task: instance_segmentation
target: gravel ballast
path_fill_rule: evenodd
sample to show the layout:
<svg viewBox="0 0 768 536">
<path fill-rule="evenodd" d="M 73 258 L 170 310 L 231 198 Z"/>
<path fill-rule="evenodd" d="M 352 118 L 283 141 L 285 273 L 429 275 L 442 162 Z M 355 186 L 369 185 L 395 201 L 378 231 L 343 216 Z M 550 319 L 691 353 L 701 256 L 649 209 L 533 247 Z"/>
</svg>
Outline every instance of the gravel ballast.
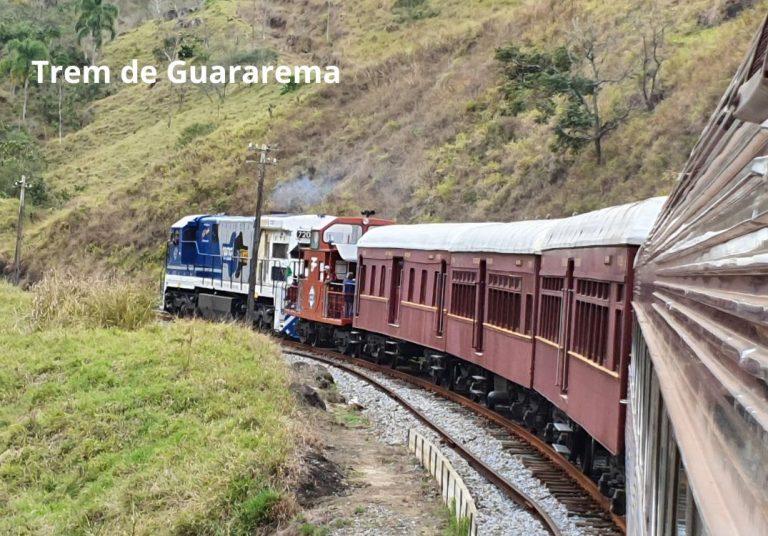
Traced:
<svg viewBox="0 0 768 536">
<path fill-rule="evenodd" d="M 488 430 L 485 421 L 461 406 L 431 393 L 371 371 L 361 369 L 362 373 L 387 386 L 451 434 L 452 438 L 527 494 L 546 510 L 565 535 L 579 535 L 583 533 L 574 523 L 578 518 L 568 516 L 567 510 L 519 460 L 505 451 L 501 442 Z M 548 534 L 540 522 L 511 500 L 479 474 L 457 453 L 442 444 L 441 449 L 464 480 L 475 500 L 478 510 L 478 526 L 480 534 L 524 534 L 528 536 Z M 363 407 L 363 412 L 377 431 L 382 442 L 393 445 L 405 445 L 408 428 L 414 428 L 431 440 L 434 444 L 440 445 L 440 438 L 430 429 L 423 425 L 397 402 L 366 382 L 336 367 L 328 366 L 336 382 L 339 392 L 350 402 L 355 401 Z M 298 361 L 313 362 L 306 358 L 287 353 L 285 358 L 292 362 Z"/>
</svg>

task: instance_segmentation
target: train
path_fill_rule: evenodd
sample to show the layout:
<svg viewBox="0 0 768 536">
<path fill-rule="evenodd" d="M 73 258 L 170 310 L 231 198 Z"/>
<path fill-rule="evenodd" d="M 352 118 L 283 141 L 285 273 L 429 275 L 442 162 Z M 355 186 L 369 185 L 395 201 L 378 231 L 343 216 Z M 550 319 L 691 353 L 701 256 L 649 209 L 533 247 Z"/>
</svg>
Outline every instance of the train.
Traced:
<svg viewBox="0 0 768 536">
<path fill-rule="evenodd" d="M 614 511 L 623 514 L 624 486 L 623 448 L 631 326 L 632 266 L 638 248 L 649 232 L 665 199 L 659 197 L 561 219 L 502 223 L 461 223 L 396 225 L 393 221 L 368 217 L 284 216 L 265 222 L 258 276 L 259 323 L 308 344 L 327 346 L 430 376 L 434 381 L 464 393 L 525 424 L 595 480 L 614 503 Z M 194 312 L 206 317 L 243 317 L 247 291 L 247 254 L 243 249 L 252 235 L 253 219 L 215 215 L 185 218 L 172 226 L 166 273 L 165 309 L 176 314 Z"/>
<path fill-rule="evenodd" d="M 328 347 L 427 376 L 525 424 L 594 480 L 609 499 L 616 515 L 625 515 L 630 536 L 768 534 L 768 363 L 767 320 L 768 258 L 768 22 L 766 18 L 667 198 L 658 197 L 560 219 L 498 223 L 399 224 L 364 213 L 360 217 L 271 215 L 263 217 L 257 271 L 257 326 L 311 345 Z M 236 319 L 245 313 L 250 242 L 254 220 L 215 214 L 185 217 L 170 228 L 164 285 L 164 308 L 173 314 Z"/>
</svg>

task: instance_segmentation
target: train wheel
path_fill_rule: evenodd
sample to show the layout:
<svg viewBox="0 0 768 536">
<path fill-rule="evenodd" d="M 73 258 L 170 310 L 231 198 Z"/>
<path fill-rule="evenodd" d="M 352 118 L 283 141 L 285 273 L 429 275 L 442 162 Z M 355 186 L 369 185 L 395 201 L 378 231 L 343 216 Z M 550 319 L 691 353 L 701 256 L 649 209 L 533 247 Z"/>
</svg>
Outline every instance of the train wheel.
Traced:
<svg viewBox="0 0 768 536">
<path fill-rule="evenodd" d="M 311 334 L 311 328 L 303 322 L 299 321 L 296 326 L 296 334 L 300 343 L 305 345 L 309 343 L 309 339 Z"/>
<path fill-rule="evenodd" d="M 349 356 L 352 352 L 352 344 L 348 335 L 342 332 L 334 332 L 333 337 L 334 346 L 338 352 Z"/>
<path fill-rule="evenodd" d="M 185 301 L 179 308 L 179 316 L 182 318 L 194 318 L 196 315 L 196 310 L 193 304 L 185 300 Z"/>
<path fill-rule="evenodd" d="M 308 343 L 313 347 L 318 347 L 320 342 L 320 338 L 318 333 L 316 330 L 312 330 L 309 335 L 308 338 Z"/>
<path fill-rule="evenodd" d="M 378 345 L 373 345 L 370 355 L 374 363 L 379 364 L 381 364 L 382 356 L 383 352 L 382 348 Z"/>
<path fill-rule="evenodd" d="M 434 385 L 440 386 L 444 383 L 442 378 L 443 374 L 433 371 L 430 375 L 431 380 Z"/>
</svg>

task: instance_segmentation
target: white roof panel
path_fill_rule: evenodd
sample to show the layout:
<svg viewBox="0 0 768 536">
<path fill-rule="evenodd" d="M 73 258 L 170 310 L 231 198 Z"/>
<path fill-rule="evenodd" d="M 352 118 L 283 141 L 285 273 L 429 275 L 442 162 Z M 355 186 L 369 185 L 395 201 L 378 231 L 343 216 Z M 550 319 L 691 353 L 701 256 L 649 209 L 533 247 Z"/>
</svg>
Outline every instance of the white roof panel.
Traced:
<svg viewBox="0 0 768 536">
<path fill-rule="evenodd" d="M 541 250 L 580 247 L 616 245 L 640 245 L 645 241 L 667 197 L 656 197 L 641 201 L 602 209 L 560 220 L 551 228 L 541 246 Z"/>
<path fill-rule="evenodd" d="M 199 215 L 192 215 L 186 216 L 182 218 L 176 222 L 170 227 L 174 228 L 182 228 L 192 221 L 198 218 L 205 216 L 203 213 Z"/>
<path fill-rule="evenodd" d="M 464 230 L 457 233 L 450 245 L 450 252 L 479 252 L 517 254 L 534 254 L 540 252 L 542 243 L 548 237 L 548 233 L 560 220 L 533 220 L 505 223 L 493 223 L 471 229 Z"/>
<path fill-rule="evenodd" d="M 484 223 L 435 223 L 433 224 L 396 225 L 381 226 L 371 229 L 360 238 L 357 245 L 361 248 L 384 248 L 433 251 L 449 251 L 450 243 L 461 233 L 467 232 L 494 224 Z"/>
<path fill-rule="evenodd" d="M 526 221 L 503 223 L 447 223 L 383 226 L 369 230 L 358 242 L 358 247 L 459 252 L 478 252 L 520 254 L 536 254 L 544 250 L 564 248 L 613 245 L 640 245 L 647 237 L 667 197 L 657 197 L 641 201 L 607 208 L 563 219 Z"/>
<path fill-rule="evenodd" d="M 335 216 L 319 215 L 264 215 L 261 219 L 261 224 L 264 229 L 282 229 L 292 231 L 301 229 L 304 230 L 312 230 L 319 229 L 325 226 L 335 219 Z M 216 218 L 218 222 L 253 223 L 253 216 L 238 216 L 222 214 L 199 214 L 184 217 L 172 225 L 172 228 L 183 227 L 192 221 L 198 218 Z"/>
<path fill-rule="evenodd" d="M 336 218 L 336 216 L 324 215 L 316 215 L 308 214 L 306 215 L 281 215 L 277 216 L 273 215 L 268 216 L 269 220 L 269 226 L 278 227 L 287 230 L 315 230 L 323 228 Z"/>
</svg>

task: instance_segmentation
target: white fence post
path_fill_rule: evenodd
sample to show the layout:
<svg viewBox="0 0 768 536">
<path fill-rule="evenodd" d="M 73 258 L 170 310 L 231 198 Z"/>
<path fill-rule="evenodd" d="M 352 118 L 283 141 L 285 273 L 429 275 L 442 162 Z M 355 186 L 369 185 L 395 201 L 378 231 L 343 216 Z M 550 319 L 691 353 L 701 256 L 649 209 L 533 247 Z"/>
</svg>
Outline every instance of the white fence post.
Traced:
<svg viewBox="0 0 768 536">
<path fill-rule="evenodd" d="M 474 501 L 465 484 L 459 475 L 442 452 L 415 429 L 409 429 L 407 442 L 408 448 L 435 479 L 440 487 L 442 497 L 445 504 L 449 506 L 453 503 L 457 520 L 468 518 L 470 522 L 470 536 L 476 536 L 478 533 L 476 521 L 477 517 L 477 510 Z"/>
</svg>

